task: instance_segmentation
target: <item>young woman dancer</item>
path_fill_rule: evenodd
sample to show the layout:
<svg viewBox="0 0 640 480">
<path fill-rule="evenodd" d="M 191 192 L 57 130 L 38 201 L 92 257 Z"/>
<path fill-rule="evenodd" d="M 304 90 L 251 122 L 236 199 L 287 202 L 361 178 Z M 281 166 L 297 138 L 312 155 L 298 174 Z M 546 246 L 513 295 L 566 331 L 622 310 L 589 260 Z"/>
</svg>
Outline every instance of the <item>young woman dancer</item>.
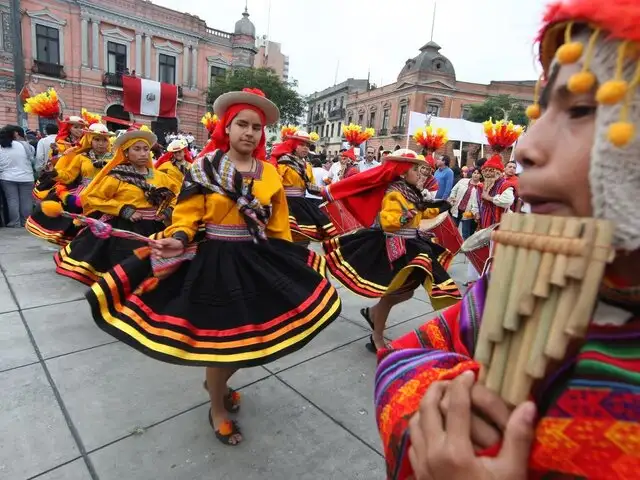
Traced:
<svg viewBox="0 0 640 480">
<path fill-rule="evenodd" d="M 278 122 L 279 110 L 260 90 L 246 89 L 221 95 L 214 104 L 214 111 L 221 120 L 213 135 L 216 148 L 210 153 L 196 159 L 187 175 L 170 227 L 164 230 L 164 238 L 153 242 L 152 258 L 145 257 L 140 251 L 108 273 L 92 287 L 88 297 L 97 324 L 106 331 L 147 355 L 165 362 L 206 367 L 206 383 L 211 401 L 207 419 L 223 444 L 236 445 L 242 440 L 239 425 L 229 420 L 229 413 L 236 413 L 240 407 L 240 395 L 228 387 L 227 382 L 239 368 L 261 365 L 300 349 L 340 315 L 341 305 L 337 293 L 324 276 L 325 266 L 323 257 L 292 243 L 285 192 L 276 167 L 257 158 L 265 158 L 265 126 Z M 206 239 L 197 245 L 190 244 L 203 223 L 206 227 Z M 151 276 L 158 266 L 163 273 L 159 276 Z"/>
<path fill-rule="evenodd" d="M 328 186 L 323 192 L 328 201 L 342 200 L 345 207 L 362 225 L 371 227 L 324 242 L 327 264 L 332 274 L 351 291 L 368 298 L 381 298 L 373 308 L 362 308 L 361 313 L 373 331 L 368 349 L 374 351 L 384 346 L 383 334 L 388 316 L 392 307 L 411 298 L 415 289 L 422 284 L 430 296 L 435 309 L 439 309 L 456 302 L 460 297 L 460 292 L 446 271 L 453 256 L 444 248 L 434 243 L 419 230 L 421 220 L 436 217 L 440 212 L 439 207 L 444 204 L 424 200 L 417 186 L 421 180 L 420 171 L 427 163 L 411 150 L 401 149 L 386 157 L 382 165 Z"/>
<path fill-rule="evenodd" d="M 167 175 L 154 169 L 151 160 L 150 150 L 157 138 L 150 130 L 133 130 L 123 134 L 115 141 L 113 158 L 100 170 L 90 183 L 79 195 L 84 215 L 98 216 L 112 227 L 137 233 L 145 236 L 149 236 L 163 230 L 165 226 L 163 222 L 169 217 L 179 188 Z M 143 246 L 140 241 L 124 238 L 99 238 L 88 228 L 84 228 L 73 241 L 60 250 L 55 256 L 56 268 L 57 273 L 90 285 L 115 265 L 131 255 L 136 248 Z"/>
<path fill-rule="evenodd" d="M 606 219 L 615 223 L 614 244 L 619 253 L 607 268 L 589 332 L 558 369 L 534 390 L 532 398 L 512 411 L 499 397 L 473 382 L 478 365 L 472 359 L 484 307 L 487 278 L 482 278 L 458 305 L 449 309 L 413 333 L 393 343 L 391 349 L 381 352 L 375 392 L 378 420 L 390 479 L 440 480 L 477 479 L 511 480 L 532 479 L 637 479 L 640 466 L 640 450 L 632 447 L 640 437 L 640 226 L 636 210 L 640 181 L 640 114 L 637 91 L 639 85 L 640 5 L 634 1 L 618 1 L 596 6 L 589 0 L 567 0 L 550 6 L 540 37 L 540 59 L 548 82 L 538 102 L 527 111 L 536 120 L 517 146 L 516 159 L 525 169 L 520 178 L 520 194 L 533 213 Z"/>
<path fill-rule="evenodd" d="M 155 168 L 160 171 L 167 174 L 178 185 L 178 189 L 181 187 L 186 173 L 190 167 L 193 160 L 190 152 L 188 143 L 183 139 L 176 139 L 169 144 L 167 148 L 167 152 L 160 156 L 155 163 Z"/>
</svg>

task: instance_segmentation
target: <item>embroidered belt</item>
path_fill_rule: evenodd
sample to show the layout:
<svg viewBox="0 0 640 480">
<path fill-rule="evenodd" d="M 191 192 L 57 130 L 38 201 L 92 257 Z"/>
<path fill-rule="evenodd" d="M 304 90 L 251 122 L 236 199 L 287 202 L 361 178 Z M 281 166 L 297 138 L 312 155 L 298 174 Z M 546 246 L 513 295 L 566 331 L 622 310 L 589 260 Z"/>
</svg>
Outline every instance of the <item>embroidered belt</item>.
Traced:
<svg viewBox="0 0 640 480">
<path fill-rule="evenodd" d="M 245 225 L 224 225 L 208 223 L 206 225 L 206 238 L 211 239 L 235 242 L 242 242 L 253 241 L 253 238 Z"/>
<path fill-rule="evenodd" d="M 305 197 L 306 189 L 297 187 L 284 187 L 285 195 L 289 197 Z"/>
<path fill-rule="evenodd" d="M 157 214 L 157 209 L 153 208 L 142 208 L 140 209 L 136 209 L 136 212 L 141 214 L 143 220 L 159 220 Z"/>
<path fill-rule="evenodd" d="M 385 232 L 385 239 L 387 255 L 391 264 L 406 254 L 406 246 L 405 241 L 408 239 L 416 238 L 418 234 L 418 230 L 415 228 L 403 228 L 393 232 Z"/>
<path fill-rule="evenodd" d="M 393 232 L 386 232 L 387 237 L 388 236 L 396 236 L 404 238 L 416 238 L 418 234 L 418 229 L 414 228 L 402 228 Z"/>
<path fill-rule="evenodd" d="M 80 194 L 91 182 L 93 178 L 83 177 L 80 183 L 76 188 L 69 191 L 69 193 L 76 195 Z"/>
</svg>

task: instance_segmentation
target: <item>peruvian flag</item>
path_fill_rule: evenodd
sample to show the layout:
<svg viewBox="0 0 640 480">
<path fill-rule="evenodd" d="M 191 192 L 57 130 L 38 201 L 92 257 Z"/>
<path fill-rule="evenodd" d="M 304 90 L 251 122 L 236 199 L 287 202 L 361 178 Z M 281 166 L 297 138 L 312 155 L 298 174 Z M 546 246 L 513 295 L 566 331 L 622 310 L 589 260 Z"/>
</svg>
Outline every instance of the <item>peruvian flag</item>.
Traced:
<svg viewBox="0 0 640 480">
<path fill-rule="evenodd" d="M 178 87 L 174 85 L 131 76 L 123 76 L 124 110 L 134 114 L 161 117 L 176 117 L 177 102 L 178 96 Z"/>
</svg>

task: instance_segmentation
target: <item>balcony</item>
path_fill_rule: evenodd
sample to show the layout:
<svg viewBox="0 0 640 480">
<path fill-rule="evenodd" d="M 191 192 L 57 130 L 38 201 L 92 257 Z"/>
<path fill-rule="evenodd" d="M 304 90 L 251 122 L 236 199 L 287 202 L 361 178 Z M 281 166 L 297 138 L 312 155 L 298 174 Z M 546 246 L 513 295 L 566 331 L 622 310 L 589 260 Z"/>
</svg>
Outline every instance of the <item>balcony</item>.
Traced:
<svg viewBox="0 0 640 480">
<path fill-rule="evenodd" d="M 391 133 L 392 136 L 403 136 L 405 133 L 406 126 L 397 126 L 392 128 Z"/>
<path fill-rule="evenodd" d="M 336 120 L 344 118 L 345 114 L 345 109 L 343 108 L 336 108 L 330 111 L 329 110 L 328 120 Z"/>
<path fill-rule="evenodd" d="M 313 115 L 313 122 L 316 123 L 324 123 L 326 120 L 326 114 L 324 113 L 317 113 Z"/>
<path fill-rule="evenodd" d="M 123 86 L 122 77 L 122 73 L 114 73 L 104 72 L 102 81 L 102 85 L 106 87 L 113 87 L 122 88 Z"/>
<path fill-rule="evenodd" d="M 378 136 L 387 136 L 388 134 L 389 133 L 387 128 L 384 128 L 380 130 L 379 129 Z"/>
<path fill-rule="evenodd" d="M 34 73 L 43 75 L 51 77 L 64 79 L 67 76 L 62 65 L 39 61 L 40 60 L 34 60 L 32 67 L 32 72 Z"/>
</svg>

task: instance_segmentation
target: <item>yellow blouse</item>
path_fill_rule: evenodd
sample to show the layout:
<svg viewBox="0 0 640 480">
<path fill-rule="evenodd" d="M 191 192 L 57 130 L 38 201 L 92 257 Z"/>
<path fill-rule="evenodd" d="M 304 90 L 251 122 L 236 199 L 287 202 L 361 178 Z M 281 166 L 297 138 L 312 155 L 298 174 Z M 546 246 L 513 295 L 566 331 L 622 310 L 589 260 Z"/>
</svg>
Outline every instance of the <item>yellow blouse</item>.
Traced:
<svg viewBox="0 0 640 480">
<path fill-rule="evenodd" d="M 83 179 L 92 179 L 100 170 L 94 166 L 91 160 L 85 153 L 74 156 L 71 162 L 67 165 L 63 165 L 59 162 L 56 169 L 57 175 L 55 179 L 56 181 L 64 184 L 68 184 L 72 182 L 80 175 L 81 175 Z"/>
<path fill-rule="evenodd" d="M 83 210 L 85 214 L 89 214 L 95 211 L 114 216 L 118 216 L 122 208 L 127 205 L 139 209 L 144 209 L 155 208 L 146 198 L 142 189 L 129 183 L 121 181 L 111 176 L 106 176 L 102 181 L 83 196 L 82 199 Z M 150 171 L 150 176 L 145 179 L 148 183 L 157 187 L 164 187 L 169 188 L 177 197 L 179 190 L 175 188 L 175 183 L 165 174 L 154 169 Z M 171 205 L 175 205 L 175 197 Z"/>
<path fill-rule="evenodd" d="M 429 208 L 419 213 L 406 224 L 401 224 L 401 218 L 410 210 L 417 210 L 416 206 L 408 201 L 401 193 L 395 191 L 386 194 L 383 199 L 381 211 L 379 216 L 380 220 L 380 224 L 383 230 L 389 232 L 393 232 L 403 228 L 418 228 L 421 220 L 435 218 L 440 212 L 438 208 Z"/>
<path fill-rule="evenodd" d="M 172 162 L 168 161 L 158 167 L 157 170 L 166 174 L 177 185 L 178 191 L 181 187 L 184 179 L 184 176 L 180 169 L 175 166 Z"/>
<path fill-rule="evenodd" d="M 293 168 L 288 165 L 278 164 L 277 169 L 279 174 L 282 179 L 282 183 L 284 187 L 306 188 L 304 181 L 300 176 Z M 308 162 L 305 162 L 305 169 L 310 185 L 315 183 L 312 167 Z"/>
<path fill-rule="evenodd" d="M 234 201 L 223 195 L 216 193 L 209 194 L 195 194 L 179 202 L 174 209 L 172 216 L 172 224 L 164 230 L 164 237 L 170 237 L 179 232 L 183 232 L 192 241 L 201 223 L 221 225 L 246 225 Z M 259 162 L 256 174 L 251 177 L 248 175 L 243 178 L 247 184 L 254 176 L 253 194 L 262 205 L 271 205 L 271 215 L 266 230 L 267 237 L 292 241 L 290 228 L 288 207 L 284 190 L 279 174 L 274 166 L 266 162 Z"/>
</svg>

